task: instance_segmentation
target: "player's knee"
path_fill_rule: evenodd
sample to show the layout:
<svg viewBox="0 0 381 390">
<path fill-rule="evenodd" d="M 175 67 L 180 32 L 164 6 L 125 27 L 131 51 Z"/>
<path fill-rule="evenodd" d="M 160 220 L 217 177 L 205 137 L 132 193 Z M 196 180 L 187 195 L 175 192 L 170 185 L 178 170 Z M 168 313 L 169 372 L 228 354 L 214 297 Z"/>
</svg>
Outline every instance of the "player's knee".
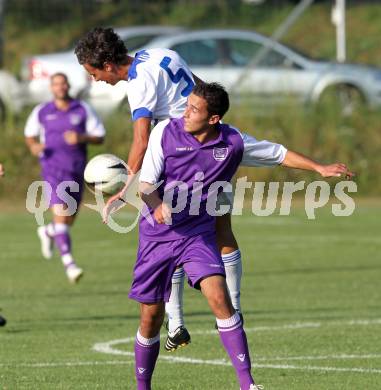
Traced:
<svg viewBox="0 0 381 390">
<path fill-rule="evenodd" d="M 223 291 L 216 291 L 208 298 L 208 302 L 214 313 L 225 311 L 228 306 L 227 297 L 225 292 Z"/>
<path fill-rule="evenodd" d="M 164 313 L 159 312 L 155 313 L 147 313 L 141 316 L 140 327 L 141 330 L 150 334 L 152 333 L 155 335 L 151 337 L 153 337 L 158 333 L 163 322 L 164 318 Z"/>
</svg>

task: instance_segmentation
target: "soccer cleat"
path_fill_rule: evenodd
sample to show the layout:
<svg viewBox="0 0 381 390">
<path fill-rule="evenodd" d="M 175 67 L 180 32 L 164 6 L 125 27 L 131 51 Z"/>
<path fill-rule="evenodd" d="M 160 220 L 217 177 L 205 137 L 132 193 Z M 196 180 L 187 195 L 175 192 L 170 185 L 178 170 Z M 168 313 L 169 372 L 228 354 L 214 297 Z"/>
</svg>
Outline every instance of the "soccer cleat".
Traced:
<svg viewBox="0 0 381 390">
<path fill-rule="evenodd" d="M 70 264 L 66 269 L 66 274 L 70 282 L 74 284 L 78 282 L 80 280 L 84 273 L 83 270 L 76 265 L 74 264 Z"/>
<path fill-rule="evenodd" d="M 7 322 L 5 318 L 1 316 L 0 317 L 0 327 L 5 326 Z"/>
<path fill-rule="evenodd" d="M 166 340 L 165 347 L 166 351 L 171 352 L 173 352 L 179 348 L 185 346 L 191 342 L 191 338 L 189 333 L 185 327 L 181 326 L 180 326 L 173 332 L 168 332 L 168 335 Z"/>
<path fill-rule="evenodd" d="M 249 390 L 262 390 L 265 388 L 261 385 L 259 385 L 251 384 Z"/>
<path fill-rule="evenodd" d="M 53 251 L 54 243 L 53 238 L 52 238 L 47 234 L 45 226 L 41 226 L 37 228 L 37 233 L 40 240 L 41 246 L 41 250 L 42 254 L 45 259 L 51 259 L 53 255 Z"/>
</svg>

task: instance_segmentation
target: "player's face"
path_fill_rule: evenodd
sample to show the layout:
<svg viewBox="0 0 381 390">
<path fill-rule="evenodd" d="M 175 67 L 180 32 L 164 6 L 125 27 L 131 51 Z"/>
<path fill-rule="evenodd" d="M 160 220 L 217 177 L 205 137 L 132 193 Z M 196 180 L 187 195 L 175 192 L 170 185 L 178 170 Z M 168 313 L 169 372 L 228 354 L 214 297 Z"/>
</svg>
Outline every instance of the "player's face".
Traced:
<svg viewBox="0 0 381 390">
<path fill-rule="evenodd" d="M 204 130 L 213 125 L 217 123 L 219 119 L 216 119 L 217 115 L 210 115 L 207 109 L 207 103 L 205 99 L 196 95 L 192 93 L 189 97 L 187 103 L 186 109 L 184 115 L 184 127 L 185 131 L 192 133 L 196 133 Z"/>
<path fill-rule="evenodd" d="M 96 68 L 89 64 L 85 64 L 83 65 L 86 70 L 93 79 L 95 81 L 103 81 L 109 84 L 114 85 L 121 80 L 118 74 L 116 65 L 110 63 L 106 63 L 103 68 L 103 69 Z"/>
<path fill-rule="evenodd" d="M 51 81 L 51 91 L 55 99 L 64 99 L 68 98 L 69 94 L 70 85 L 69 84 L 65 77 L 64 77 L 60 75 L 56 75 Z"/>
</svg>

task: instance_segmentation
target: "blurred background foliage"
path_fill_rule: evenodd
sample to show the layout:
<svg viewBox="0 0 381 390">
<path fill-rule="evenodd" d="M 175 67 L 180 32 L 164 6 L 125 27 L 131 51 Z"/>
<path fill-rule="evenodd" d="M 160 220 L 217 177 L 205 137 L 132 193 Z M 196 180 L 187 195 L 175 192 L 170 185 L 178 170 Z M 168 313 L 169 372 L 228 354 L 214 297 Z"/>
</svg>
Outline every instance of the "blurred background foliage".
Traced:
<svg viewBox="0 0 381 390">
<path fill-rule="evenodd" d="M 81 0 L 71 1 L 14 0 L 5 2 L 4 40 L 5 56 L 4 67 L 17 75 L 23 56 L 69 49 L 80 35 L 96 25 L 119 27 L 146 24 L 178 25 L 191 28 L 208 27 L 250 28 L 269 36 L 287 16 L 295 5 L 295 1 L 268 0 L 257 6 L 238 0 L 161 0 L 89 1 Z M 318 112 L 291 105 L 268 116 L 255 115 L 250 109 L 250 104 L 240 101 L 233 105 L 225 120 L 260 139 L 274 140 L 323 162 L 341 161 L 347 163 L 358 174 L 357 181 L 360 195 L 377 196 L 381 190 L 381 140 L 380 133 L 381 113 L 364 111 L 351 118 L 338 118 L 328 110 Z M 30 156 L 23 139 L 23 128 L 31 107 L 16 117 L 8 116 L 1 126 L 0 160 L 6 165 L 7 175 L 0 183 L 0 196 L 6 198 L 11 190 L 12 198 L 24 199 L 28 184 L 39 177 L 39 168 L 36 159 Z M 379 1 L 349 1 L 347 12 L 347 54 L 349 62 L 366 63 L 381 66 L 381 6 Z M 331 22 L 331 1 L 319 1 L 308 9 L 282 40 L 314 57 L 320 57 L 335 60 L 335 30 Z M 106 142 L 102 147 L 90 147 L 90 156 L 102 152 L 110 152 L 126 159 L 132 136 L 130 115 L 123 110 L 107 118 L 105 123 L 108 131 Z M 247 175 L 251 181 L 279 180 L 296 181 L 305 179 L 306 175 L 295 170 L 273 169 L 241 169 L 240 175 Z M 316 175 L 307 175 L 310 180 L 317 179 Z"/>
</svg>

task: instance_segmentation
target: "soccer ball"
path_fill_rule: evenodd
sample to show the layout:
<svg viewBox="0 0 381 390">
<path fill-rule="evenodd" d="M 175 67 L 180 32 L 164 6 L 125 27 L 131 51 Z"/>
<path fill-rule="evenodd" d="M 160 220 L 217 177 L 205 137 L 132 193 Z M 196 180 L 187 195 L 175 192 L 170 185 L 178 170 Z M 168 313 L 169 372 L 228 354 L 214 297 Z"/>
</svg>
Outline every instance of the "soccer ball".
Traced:
<svg viewBox="0 0 381 390">
<path fill-rule="evenodd" d="M 124 186 L 128 175 L 127 166 L 123 160 L 112 154 L 101 154 L 92 158 L 87 164 L 84 173 L 84 179 L 91 191 L 95 192 L 100 191 L 105 194 L 109 195 L 113 195 L 119 192 Z"/>
</svg>

